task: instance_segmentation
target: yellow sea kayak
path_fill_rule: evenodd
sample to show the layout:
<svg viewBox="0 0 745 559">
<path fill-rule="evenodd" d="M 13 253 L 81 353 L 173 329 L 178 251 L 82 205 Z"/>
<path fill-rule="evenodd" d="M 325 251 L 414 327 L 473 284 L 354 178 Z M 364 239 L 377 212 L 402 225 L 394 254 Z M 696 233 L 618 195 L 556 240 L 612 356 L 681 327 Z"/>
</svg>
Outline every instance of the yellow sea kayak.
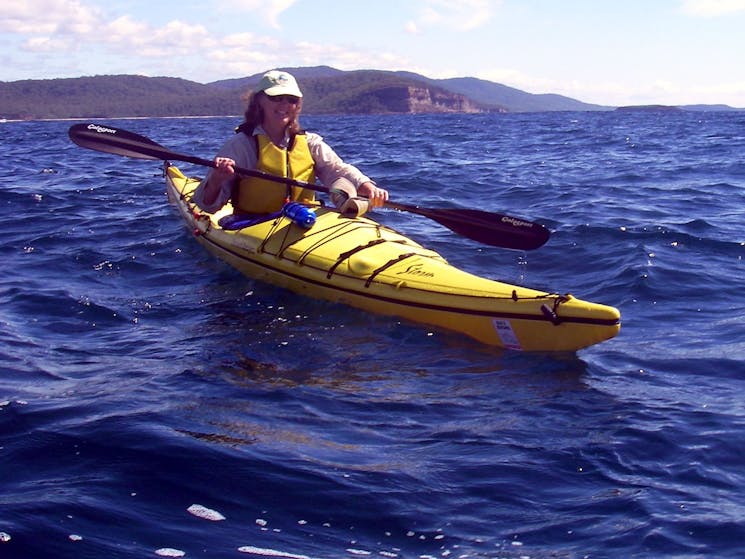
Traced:
<svg viewBox="0 0 745 559">
<path fill-rule="evenodd" d="M 246 275 L 311 297 L 342 303 L 371 312 L 400 317 L 415 322 L 460 332 L 483 343 L 514 350 L 535 351 L 574 351 L 613 338 L 620 330 L 620 312 L 613 307 L 582 301 L 571 296 L 538 291 L 477 276 L 452 266 L 439 254 L 422 246 L 411 239 L 366 217 L 346 218 L 331 208 L 317 207 L 315 223 L 307 230 L 281 214 L 234 231 L 220 227 L 220 220 L 233 212 L 229 205 L 214 214 L 203 212 L 191 199 L 200 179 L 187 178 L 178 168 L 167 163 L 165 169 L 169 197 L 198 241 L 212 253 Z"/>
</svg>

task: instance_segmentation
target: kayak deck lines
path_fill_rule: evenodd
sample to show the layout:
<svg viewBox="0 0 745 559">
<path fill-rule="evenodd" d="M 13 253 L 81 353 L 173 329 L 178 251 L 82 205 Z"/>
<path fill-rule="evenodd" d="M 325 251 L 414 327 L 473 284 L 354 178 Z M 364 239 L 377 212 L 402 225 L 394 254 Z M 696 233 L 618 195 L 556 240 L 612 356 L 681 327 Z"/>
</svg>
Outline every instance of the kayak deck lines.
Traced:
<svg viewBox="0 0 745 559">
<path fill-rule="evenodd" d="M 375 270 L 371 273 L 365 283 L 365 287 L 368 288 L 379 274 L 396 264 L 414 256 L 417 256 L 417 253 L 412 252 L 408 253 L 401 254 L 397 257 L 392 259 Z"/>
<path fill-rule="evenodd" d="M 486 316 L 498 318 L 539 321 L 546 321 L 548 317 L 532 314 L 527 314 L 503 312 L 496 312 L 488 310 L 471 309 L 435 304 L 423 301 L 406 301 L 407 306 L 423 309 L 485 317 Z M 572 322 L 585 324 L 614 325 L 618 323 L 619 319 L 601 319 L 570 317 L 559 317 L 556 310 L 561 303 L 568 300 L 567 296 L 554 293 L 530 297 L 516 297 L 511 296 L 499 297 L 491 297 L 495 299 L 519 301 L 532 300 L 547 300 L 553 303 L 553 310 L 547 308 L 548 313 L 557 315 L 550 319 L 556 325 L 566 322 Z M 206 238 L 205 240 L 214 246 L 238 258 L 259 266 L 273 272 L 321 286 L 325 284 L 298 274 L 294 274 L 279 267 L 274 267 L 263 261 L 252 259 L 248 256 L 216 242 L 212 239 Z M 365 294 L 366 297 L 382 302 L 393 303 L 400 303 L 401 299 L 372 294 Z M 359 290 L 342 287 L 335 288 L 351 294 L 360 294 Z M 464 295 L 464 297 L 480 298 L 475 295 Z M 370 281 L 366 279 L 365 287 L 370 287 Z"/>
</svg>

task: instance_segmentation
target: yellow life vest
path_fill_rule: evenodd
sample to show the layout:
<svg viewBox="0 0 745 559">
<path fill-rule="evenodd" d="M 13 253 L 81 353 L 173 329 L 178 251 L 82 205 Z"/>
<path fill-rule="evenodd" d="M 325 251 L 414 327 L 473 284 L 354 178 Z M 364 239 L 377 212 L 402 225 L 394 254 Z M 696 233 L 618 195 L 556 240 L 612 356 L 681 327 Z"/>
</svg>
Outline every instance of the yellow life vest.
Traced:
<svg viewBox="0 0 745 559">
<path fill-rule="evenodd" d="M 253 135 L 257 142 L 257 169 L 281 177 L 285 177 L 310 183 L 315 182 L 315 165 L 310 152 L 305 134 L 301 133 L 296 135 L 287 149 L 279 148 L 264 134 Z M 245 177 L 239 181 L 236 195 L 233 200 L 235 210 L 240 213 L 272 213 L 280 210 L 288 198 L 294 201 L 313 202 L 315 198 L 314 190 L 285 186 L 280 183 L 256 177 Z"/>
</svg>

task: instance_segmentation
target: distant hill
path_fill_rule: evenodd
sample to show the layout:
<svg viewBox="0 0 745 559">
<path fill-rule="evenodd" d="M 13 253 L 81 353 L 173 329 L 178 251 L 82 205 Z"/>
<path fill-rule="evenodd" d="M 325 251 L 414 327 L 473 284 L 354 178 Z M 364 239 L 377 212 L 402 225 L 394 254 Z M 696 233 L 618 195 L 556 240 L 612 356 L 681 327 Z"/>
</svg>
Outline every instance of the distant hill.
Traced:
<svg viewBox="0 0 745 559">
<path fill-rule="evenodd" d="M 409 76 L 413 79 L 420 79 L 448 90 L 454 92 L 466 95 L 471 99 L 486 106 L 496 106 L 504 108 L 507 112 L 537 112 L 560 111 L 588 111 L 609 110 L 613 107 L 590 104 L 556 94 L 533 94 L 497 83 L 470 77 L 443 79 L 438 80 L 426 78 L 413 73 L 399 72 L 399 75 Z"/>
<path fill-rule="evenodd" d="M 701 104 L 697 105 L 684 105 L 680 107 L 683 109 L 689 111 L 700 111 L 704 112 L 715 111 L 741 111 L 745 110 L 745 109 L 734 108 L 730 106 L 722 104 Z"/>
<path fill-rule="evenodd" d="M 680 107 L 665 105 L 633 105 L 631 106 L 621 106 L 616 108 L 615 110 L 621 112 L 681 112 L 685 110 Z"/>
<path fill-rule="evenodd" d="M 318 66 L 316 67 L 307 67 L 285 68 L 285 70 L 291 73 L 297 79 L 301 86 L 304 86 L 304 82 L 309 79 L 339 78 L 348 72 L 325 66 Z M 264 72 L 262 72 L 247 77 L 228 79 L 212 82 L 207 85 L 228 89 L 241 89 L 246 90 L 258 84 Z"/>
<path fill-rule="evenodd" d="M 241 115 L 245 107 L 245 94 L 259 83 L 262 74 L 202 84 L 173 77 L 150 77 L 127 75 L 108 75 L 78 78 L 0 82 L 0 118 L 20 119 L 99 118 L 163 116 L 200 116 Z M 370 70 L 344 71 L 325 66 L 313 67 L 285 68 L 298 78 L 304 91 L 304 114 L 344 114 L 512 112 L 570 110 L 600 110 L 604 108 L 559 96 L 535 95 L 502 85 L 472 78 L 462 78 L 451 80 L 435 80 L 413 73 Z"/>
<path fill-rule="evenodd" d="M 233 116 L 242 114 L 245 107 L 245 94 L 258 84 L 263 73 L 204 84 L 173 77 L 149 77 L 130 75 L 113 75 L 60 79 L 0 82 L 0 118 L 13 119 L 107 118 L 126 117 L 209 116 Z M 432 79 L 415 73 L 371 70 L 344 71 L 325 66 L 285 68 L 297 77 L 304 92 L 304 114 L 375 114 L 585 111 L 610 110 L 614 108 L 590 104 L 556 94 L 532 94 L 500 84 L 474 78 Z M 698 106 L 689 110 L 715 110 Z M 732 108 L 717 106 L 718 111 Z"/>
<path fill-rule="evenodd" d="M 10 119 L 41 119 L 170 116 L 213 115 L 236 114 L 240 111 L 240 101 L 233 92 L 220 90 L 210 86 L 176 78 L 118 75 L 44 80 L 27 80 L 11 82 L 0 82 L 0 117 Z"/>
<path fill-rule="evenodd" d="M 702 104 L 698 105 L 683 105 L 679 106 L 665 105 L 643 105 L 621 106 L 616 108 L 615 111 L 628 112 L 684 112 L 688 111 L 693 112 L 732 112 L 745 111 L 745 109 L 734 108 L 730 106 L 722 104 Z"/>
<path fill-rule="evenodd" d="M 473 101 L 465 95 L 428 83 L 424 77 L 401 76 L 395 73 L 371 70 L 343 71 L 324 66 L 312 68 L 285 68 L 299 80 L 304 95 L 303 110 L 305 114 L 355 114 L 462 112 L 488 112 L 498 109 Z M 245 92 L 255 88 L 264 73 L 242 78 L 212 82 L 211 86 Z"/>
</svg>

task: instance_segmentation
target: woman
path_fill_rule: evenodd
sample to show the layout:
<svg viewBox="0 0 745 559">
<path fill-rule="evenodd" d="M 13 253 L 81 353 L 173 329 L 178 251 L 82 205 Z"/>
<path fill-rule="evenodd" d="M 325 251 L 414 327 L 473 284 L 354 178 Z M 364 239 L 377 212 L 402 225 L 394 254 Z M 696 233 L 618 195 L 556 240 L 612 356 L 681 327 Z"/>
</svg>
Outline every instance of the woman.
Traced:
<svg viewBox="0 0 745 559">
<path fill-rule="evenodd" d="M 263 76 L 257 88 L 251 95 L 245 115 L 245 122 L 237 129 L 237 133 L 222 146 L 214 160 L 215 164 L 195 193 L 194 201 L 205 211 L 213 213 L 231 200 L 236 213 L 270 213 L 279 211 L 287 200 L 314 201 L 314 191 L 253 177 L 236 177 L 235 167 L 257 169 L 276 175 L 310 183 L 317 179 L 332 190 L 332 200 L 342 212 L 358 215 L 367 209 L 356 196 L 362 196 L 371 207 L 381 207 L 388 198 L 388 192 L 378 187 L 354 166 L 346 163 L 328 146 L 318 134 L 304 132 L 299 125 L 298 119 L 302 106 L 302 94 L 294 77 L 286 72 L 273 70 Z"/>
</svg>

